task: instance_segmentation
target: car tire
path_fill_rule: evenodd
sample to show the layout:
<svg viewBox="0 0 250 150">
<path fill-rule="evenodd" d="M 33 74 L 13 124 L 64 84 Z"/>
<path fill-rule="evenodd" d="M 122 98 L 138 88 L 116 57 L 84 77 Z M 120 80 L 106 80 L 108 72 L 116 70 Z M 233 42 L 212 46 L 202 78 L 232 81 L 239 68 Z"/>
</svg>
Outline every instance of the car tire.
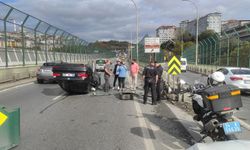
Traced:
<svg viewBox="0 0 250 150">
<path fill-rule="evenodd" d="M 41 79 L 37 79 L 37 83 L 39 84 L 43 84 L 44 82 L 45 81 Z"/>
</svg>

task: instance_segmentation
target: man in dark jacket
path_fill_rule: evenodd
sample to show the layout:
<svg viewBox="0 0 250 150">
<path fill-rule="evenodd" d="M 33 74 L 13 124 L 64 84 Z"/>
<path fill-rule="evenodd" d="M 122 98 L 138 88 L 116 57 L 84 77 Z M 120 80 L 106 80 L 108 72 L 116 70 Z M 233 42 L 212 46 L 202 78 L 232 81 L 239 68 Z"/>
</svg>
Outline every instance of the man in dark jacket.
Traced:
<svg viewBox="0 0 250 150">
<path fill-rule="evenodd" d="M 156 105 L 156 85 L 158 78 L 157 71 L 156 71 L 154 62 L 150 62 L 149 66 L 145 67 L 143 71 L 144 88 L 144 94 L 143 101 L 144 99 L 143 103 L 145 104 L 147 103 L 147 99 L 149 90 L 149 88 L 151 89 L 152 101 L 152 105 Z"/>
<path fill-rule="evenodd" d="M 113 70 L 114 78 L 113 85 L 113 89 L 115 89 L 117 78 L 118 80 L 118 74 L 117 70 L 120 64 L 120 60 L 117 60 Z M 119 90 L 119 84 L 117 89 Z"/>
</svg>

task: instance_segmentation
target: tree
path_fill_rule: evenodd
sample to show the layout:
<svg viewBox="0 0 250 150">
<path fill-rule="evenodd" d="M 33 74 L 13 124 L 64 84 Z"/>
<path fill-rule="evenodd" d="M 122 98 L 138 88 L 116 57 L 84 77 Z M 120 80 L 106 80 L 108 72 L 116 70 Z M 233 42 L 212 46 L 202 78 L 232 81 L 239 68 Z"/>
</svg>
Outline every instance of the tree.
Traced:
<svg viewBox="0 0 250 150">
<path fill-rule="evenodd" d="M 177 34 L 177 39 L 180 41 L 182 41 L 182 38 L 184 42 L 194 41 L 193 42 L 195 41 L 195 37 L 190 34 L 189 32 L 185 31 L 183 33 L 179 32 Z"/>
<path fill-rule="evenodd" d="M 210 37 L 215 36 L 216 32 L 215 34 L 214 30 L 207 30 L 203 32 L 199 35 L 199 41 L 201 41 Z"/>
</svg>

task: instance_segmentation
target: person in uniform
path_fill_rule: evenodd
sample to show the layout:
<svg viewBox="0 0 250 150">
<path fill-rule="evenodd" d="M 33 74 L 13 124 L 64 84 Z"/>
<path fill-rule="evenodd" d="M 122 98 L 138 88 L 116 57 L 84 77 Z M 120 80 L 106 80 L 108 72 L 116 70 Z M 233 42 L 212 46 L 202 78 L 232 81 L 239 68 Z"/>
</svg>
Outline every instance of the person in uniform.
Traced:
<svg viewBox="0 0 250 150">
<path fill-rule="evenodd" d="M 143 101 L 144 99 L 143 103 L 145 104 L 147 103 L 147 99 L 149 90 L 149 88 L 151 89 L 152 101 L 152 105 L 156 105 L 156 84 L 158 79 L 157 70 L 155 69 L 155 65 L 153 61 L 151 61 L 149 65 L 150 66 L 145 67 L 143 71 L 144 88 L 144 92 Z"/>
<path fill-rule="evenodd" d="M 158 79 L 156 85 L 156 91 L 157 95 L 156 93 L 157 96 L 156 101 L 159 102 L 161 101 L 161 97 L 162 83 L 161 85 L 162 81 L 163 67 L 158 63 L 155 61 L 155 65 L 158 77 Z"/>
</svg>

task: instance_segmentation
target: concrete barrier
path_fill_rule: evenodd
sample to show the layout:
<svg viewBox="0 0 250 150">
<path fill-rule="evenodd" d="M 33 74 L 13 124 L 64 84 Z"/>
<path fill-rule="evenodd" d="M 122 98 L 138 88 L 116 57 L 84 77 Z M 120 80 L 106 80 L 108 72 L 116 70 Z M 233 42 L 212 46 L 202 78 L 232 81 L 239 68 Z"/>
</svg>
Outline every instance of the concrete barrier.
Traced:
<svg viewBox="0 0 250 150">
<path fill-rule="evenodd" d="M 19 67 L 5 68 L 1 68 L 0 71 L 0 83 L 8 82 L 13 81 L 15 81 L 27 78 L 31 78 L 36 76 L 36 72 L 39 67 L 40 66 L 26 66 L 24 67 Z"/>
<path fill-rule="evenodd" d="M 217 69 L 223 67 L 221 66 L 204 65 L 197 65 L 189 64 L 187 68 L 188 70 L 189 71 L 202 74 L 207 76 L 208 75 L 216 71 Z"/>
</svg>

